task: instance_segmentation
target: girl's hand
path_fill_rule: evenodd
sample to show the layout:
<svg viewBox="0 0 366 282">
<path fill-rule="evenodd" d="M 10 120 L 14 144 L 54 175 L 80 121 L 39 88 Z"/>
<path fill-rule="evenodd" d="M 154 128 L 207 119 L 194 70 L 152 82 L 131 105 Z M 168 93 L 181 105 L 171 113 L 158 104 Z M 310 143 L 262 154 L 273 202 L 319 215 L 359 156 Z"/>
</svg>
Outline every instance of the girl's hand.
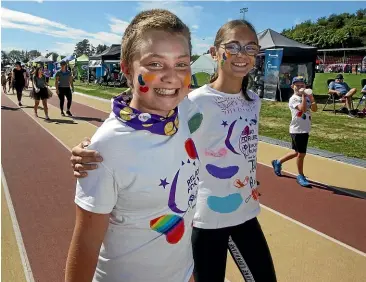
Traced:
<svg viewBox="0 0 366 282">
<path fill-rule="evenodd" d="M 91 150 L 86 149 L 89 144 L 90 146 L 90 140 L 89 138 L 85 138 L 84 140 L 72 149 L 72 155 L 70 159 L 71 165 L 73 168 L 74 172 L 74 176 L 77 178 L 83 178 L 87 176 L 87 171 L 89 170 L 93 170 L 97 168 L 97 166 L 95 163 L 103 161 L 102 157 L 101 157 L 97 151 Z"/>
</svg>

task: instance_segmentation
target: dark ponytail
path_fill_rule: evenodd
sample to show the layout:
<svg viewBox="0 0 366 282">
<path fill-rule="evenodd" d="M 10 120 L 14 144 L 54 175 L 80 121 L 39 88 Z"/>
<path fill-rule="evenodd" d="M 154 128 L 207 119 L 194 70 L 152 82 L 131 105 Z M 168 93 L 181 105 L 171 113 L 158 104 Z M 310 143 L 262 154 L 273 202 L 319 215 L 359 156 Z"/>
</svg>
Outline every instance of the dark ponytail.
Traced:
<svg viewBox="0 0 366 282">
<path fill-rule="evenodd" d="M 247 94 L 247 90 L 249 83 L 249 74 L 247 74 L 247 75 L 243 77 L 242 84 L 242 89 L 241 87 L 243 98 L 244 96 L 245 100 L 249 101 L 253 101 L 253 99 L 249 97 L 248 92 Z"/>
</svg>

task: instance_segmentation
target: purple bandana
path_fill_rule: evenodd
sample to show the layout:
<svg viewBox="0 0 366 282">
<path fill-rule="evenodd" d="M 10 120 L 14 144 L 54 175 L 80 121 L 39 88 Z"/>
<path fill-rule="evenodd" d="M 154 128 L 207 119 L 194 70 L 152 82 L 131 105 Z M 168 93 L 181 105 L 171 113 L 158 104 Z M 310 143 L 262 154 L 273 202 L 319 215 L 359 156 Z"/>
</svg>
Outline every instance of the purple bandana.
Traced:
<svg viewBox="0 0 366 282">
<path fill-rule="evenodd" d="M 114 98 L 113 103 L 113 111 L 117 118 L 128 125 L 136 130 L 146 130 L 152 133 L 162 135 L 170 136 L 175 134 L 178 130 L 179 124 L 178 115 L 178 111 L 177 107 L 168 113 L 167 117 L 163 117 L 155 114 L 143 113 L 131 107 L 124 101 L 123 96 L 124 93 Z"/>
</svg>

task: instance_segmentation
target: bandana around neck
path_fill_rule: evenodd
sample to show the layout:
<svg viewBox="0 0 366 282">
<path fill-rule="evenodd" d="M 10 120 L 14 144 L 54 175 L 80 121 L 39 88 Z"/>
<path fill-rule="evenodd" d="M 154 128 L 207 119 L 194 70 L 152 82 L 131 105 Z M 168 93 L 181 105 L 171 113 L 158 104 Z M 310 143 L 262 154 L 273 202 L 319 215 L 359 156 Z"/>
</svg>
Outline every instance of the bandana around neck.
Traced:
<svg viewBox="0 0 366 282">
<path fill-rule="evenodd" d="M 131 107 L 124 101 L 123 96 L 128 93 L 122 93 L 122 94 L 113 98 L 113 111 L 116 117 L 121 121 L 125 123 L 136 130 L 146 130 L 152 133 L 156 134 L 169 136 L 173 135 L 178 131 L 179 125 L 178 115 L 178 111 L 177 107 L 169 112 L 167 116 L 165 117 L 159 115 L 147 113 L 143 113 Z"/>
</svg>

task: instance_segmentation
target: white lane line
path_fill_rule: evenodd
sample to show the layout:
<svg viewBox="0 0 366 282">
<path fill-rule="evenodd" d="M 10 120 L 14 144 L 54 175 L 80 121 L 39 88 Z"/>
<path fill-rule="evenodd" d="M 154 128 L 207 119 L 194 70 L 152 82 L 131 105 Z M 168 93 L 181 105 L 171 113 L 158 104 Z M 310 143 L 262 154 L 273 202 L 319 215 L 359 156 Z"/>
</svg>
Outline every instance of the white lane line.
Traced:
<svg viewBox="0 0 366 282">
<path fill-rule="evenodd" d="M 54 138 L 70 152 L 71 152 L 71 149 L 56 136 L 49 130 L 45 127 L 33 116 L 25 111 L 21 108 L 22 111 L 26 114 L 32 119 L 36 122 L 47 132 Z M 34 282 L 33 276 L 32 274 L 32 278 L 33 280 L 26 281 L 28 282 Z M 225 277 L 225 282 L 232 282 L 226 278 Z M 9 100 L 15 104 L 10 98 Z M 99 128 L 98 127 L 92 124 L 94 126 L 97 128 Z M 25 249 L 23 244 L 24 251 L 25 253 Z M 28 264 L 29 266 L 29 262 L 27 258 Z M 29 268 L 29 269 L 31 273 L 30 266 Z M 10 196 L 9 194 L 9 198 L 10 200 Z M 18 228 L 19 230 L 19 225 Z M 19 233 L 20 235 L 20 230 Z M 5 179 L 4 177 L 3 179 Z"/>
<path fill-rule="evenodd" d="M 267 210 L 296 224 L 306 229 L 315 233 L 320 236 L 333 242 L 339 245 L 344 247 L 349 250 L 354 252 L 364 257 L 366 257 L 366 253 L 363 252 L 340 241 L 321 232 L 302 223 L 283 214 L 266 206 L 261 204 L 261 208 L 262 207 Z"/>
<path fill-rule="evenodd" d="M 262 207 L 273 213 L 290 221 L 308 230 L 313 232 L 322 237 L 327 239 L 348 249 L 349 250 L 353 251 L 362 256 L 366 257 L 365 253 L 350 246 L 321 232 L 314 229 L 302 223 L 270 208 L 262 204 L 261 203 L 261 207 Z M 72 150 L 66 145 L 57 137 L 51 132 L 46 128 L 37 120 L 34 117 L 23 110 L 23 111 L 35 121 L 46 131 L 65 147 L 68 151 Z M 259 163 L 268 167 L 272 167 L 270 165 L 263 163 Z M 284 171 L 287 173 L 292 175 L 296 175 L 295 174 Z M 225 278 L 225 282 L 230 282 L 229 280 Z M 97 129 L 98 127 L 94 125 Z M 11 101 L 14 103 L 12 100 Z M 325 185 L 327 184 L 322 184 Z"/>
<path fill-rule="evenodd" d="M 350 166 L 361 169 L 366 170 L 366 168 L 352 164 L 343 162 L 341 161 L 335 160 L 337 159 L 328 158 L 314 154 L 306 153 L 309 155 L 316 156 L 314 157 L 322 158 L 326 160 L 328 160 L 342 164 Z M 290 148 L 284 147 L 277 144 L 268 143 L 263 141 L 258 141 L 260 142 L 274 146 L 279 147 L 285 149 L 291 150 Z"/>
<path fill-rule="evenodd" d="M 273 213 L 290 221 L 308 230 L 313 232 L 322 237 L 327 239 L 348 249 L 349 250 L 353 251 L 362 256 L 366 257 L 365 253 L 350 246 L 342 242 L 323 233 L 313 228 L 302 223 L 283 214 L 264 205 L 262 203 L 261 206 L 262 207 Z M 51 132 L 40 123 L 31 115 L 27 113 L 27 114 L 37 122 L 51 135 L 63 145 L 67 150 L 71 151 L 71 149 L 66 145 L 58 138 Z M 268 167 L 272 167 L 272 166 L 262 163 L 260 163 Z M 95 128 L 99 127 L 93 124 L 92 124 Z M 286 173 L 293 175 L 295 175 L 291 173 L 287 172 Z M 324 184 L 322 184 L 326 186 L 328 185 Z"/>
<path fill-rule="evenodd" d="M 4 174 L 2 164 L 1 167 L 1 180 L 3 185 L 4 191 L 5 196 L 9 211 L 17 243 L 21 260 L 23 266 L 25 277 L 27 282 L 33 282 L 35 281 L 33 275 L 28 258 L 22 237 L 19 225 L 16 216 L 14 207 L 11 198 L 6 179 Z"/>
</svg>

